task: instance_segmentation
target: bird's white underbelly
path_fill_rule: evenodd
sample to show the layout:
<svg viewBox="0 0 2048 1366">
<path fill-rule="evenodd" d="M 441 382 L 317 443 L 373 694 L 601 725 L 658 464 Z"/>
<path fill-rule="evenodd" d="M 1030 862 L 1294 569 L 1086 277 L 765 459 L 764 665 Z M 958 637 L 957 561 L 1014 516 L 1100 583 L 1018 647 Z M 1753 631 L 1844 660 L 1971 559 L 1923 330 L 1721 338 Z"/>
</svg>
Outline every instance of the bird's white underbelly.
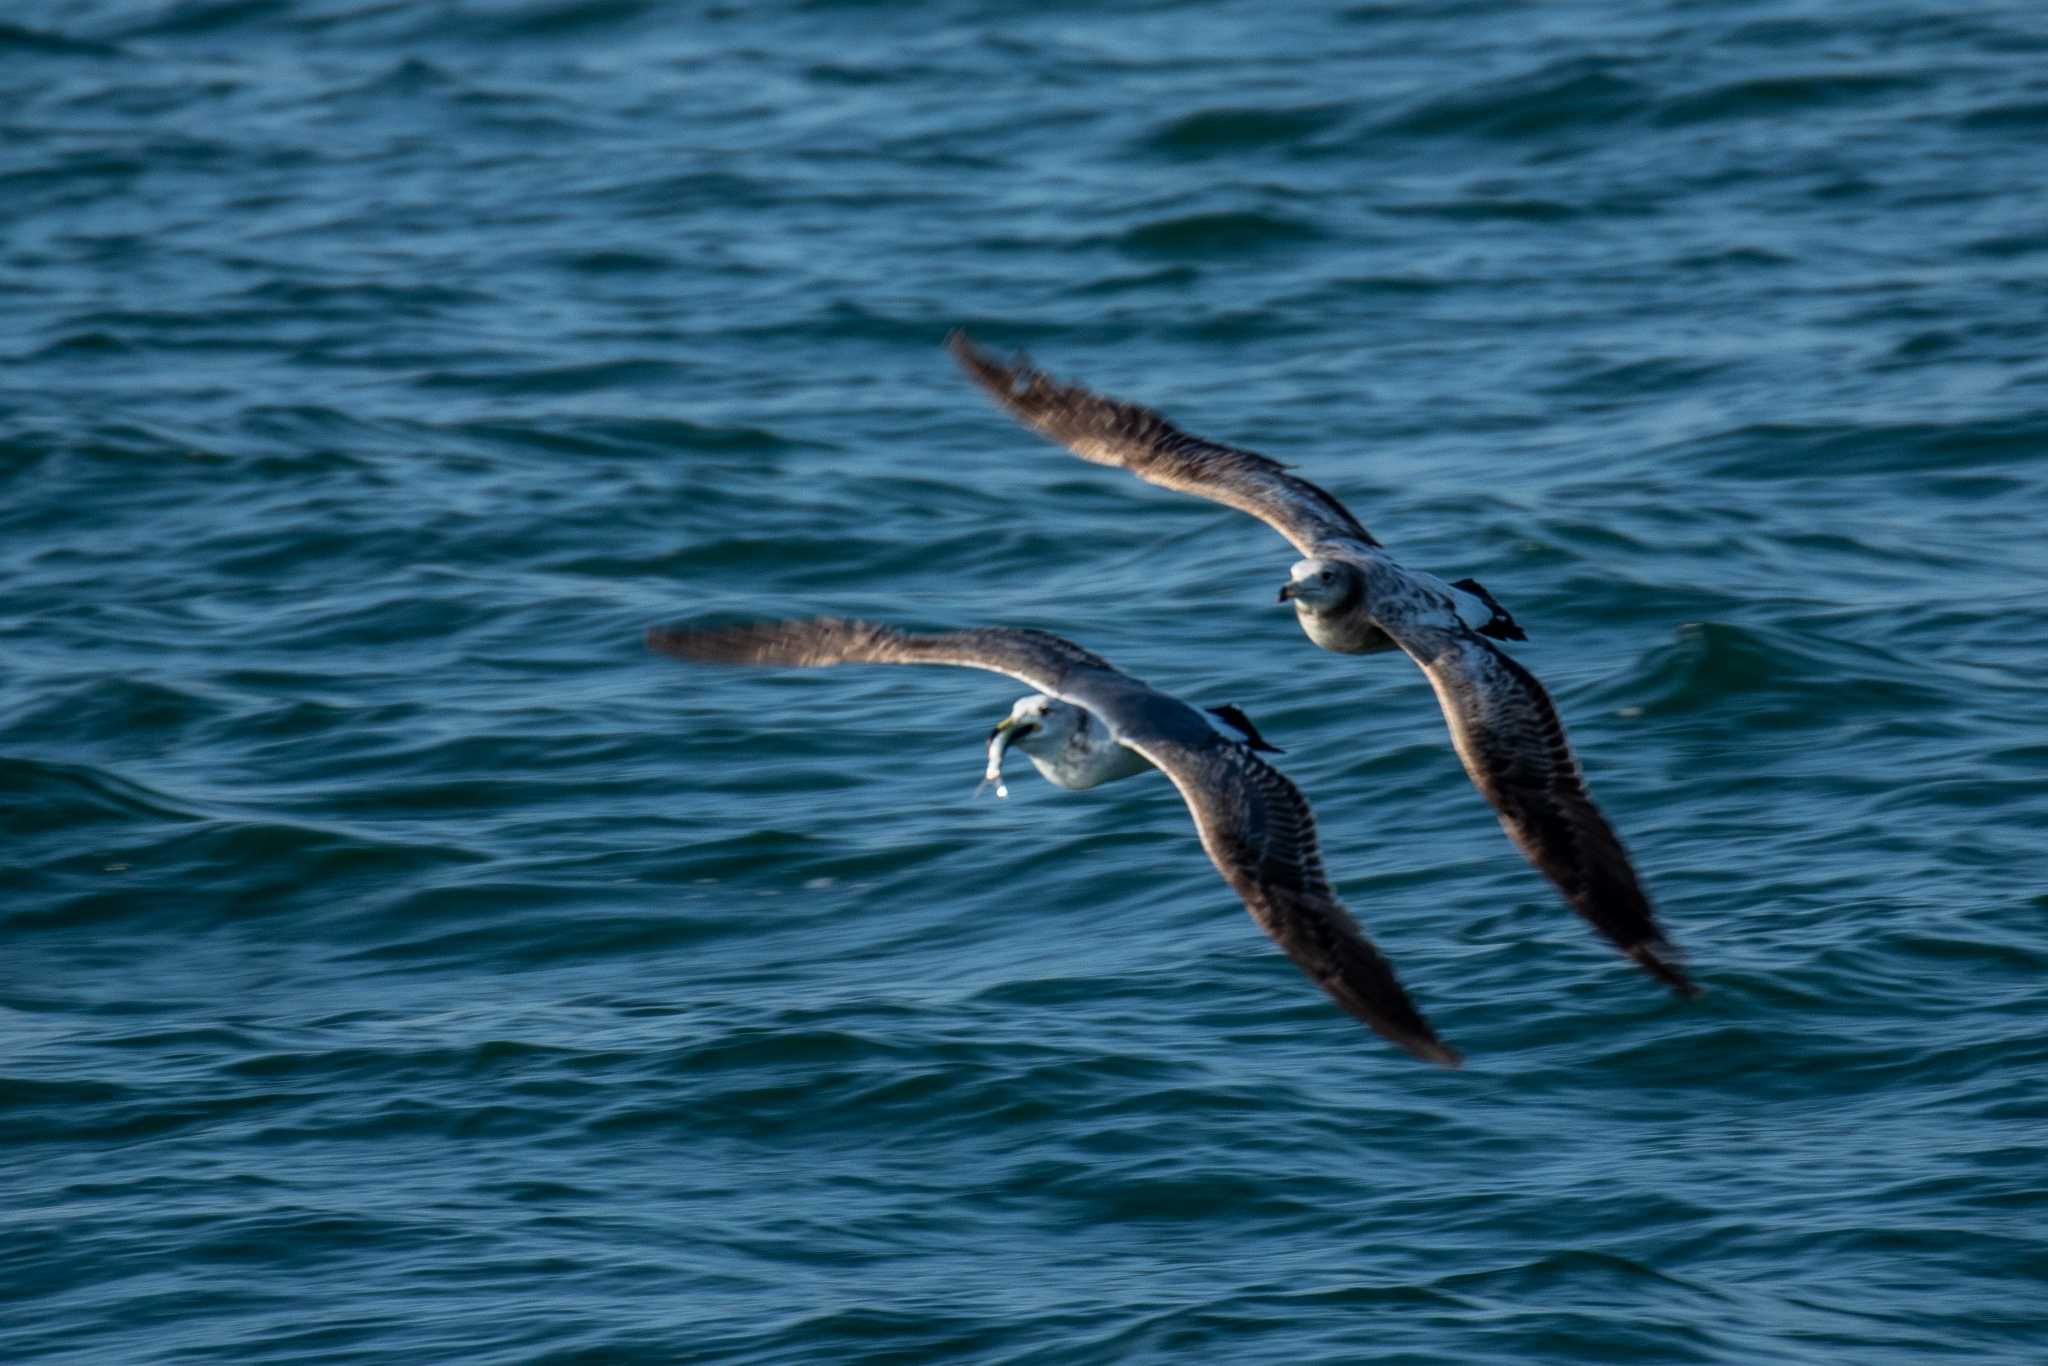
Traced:
<svg viewBox="0 0 2048 1366">
<path fill-rule="evenodd" d="M 1069 744 L 1050 757 L 1028 752 L 1027 756 L 1043 777 L 1057 786 L 1070 789 L 1085 789 L 1141 773 L 1153 767 L 1141 754 L 1113 741 L 1083 745 Z"/>
<path fill-rule="evenodd" d="M 1324 649 L 1341 653 L 1364 654 L 1381 652 L 1398 648 L 1394 641 L 1362 612 L 1341 615 L 1321 616 L 1297 609 L 1297 617 L 1305 633 L 1313 643 Z"/>
</svg>

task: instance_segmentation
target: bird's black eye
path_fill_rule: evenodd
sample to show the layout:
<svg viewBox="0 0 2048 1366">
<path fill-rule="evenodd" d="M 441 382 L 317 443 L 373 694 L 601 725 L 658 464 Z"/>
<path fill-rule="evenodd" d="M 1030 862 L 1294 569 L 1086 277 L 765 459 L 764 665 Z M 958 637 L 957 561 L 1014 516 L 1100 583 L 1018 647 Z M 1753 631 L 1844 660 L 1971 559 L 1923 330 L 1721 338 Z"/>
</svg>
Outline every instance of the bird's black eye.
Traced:
<svg viewBox="0 0 2048 1366">
<path fill-rule="evenodd" d="M 1320 573 L 1321 581 L 1327 583 L 1333 579 L 1333 571 L 1325 570 Z"/>
</svg>

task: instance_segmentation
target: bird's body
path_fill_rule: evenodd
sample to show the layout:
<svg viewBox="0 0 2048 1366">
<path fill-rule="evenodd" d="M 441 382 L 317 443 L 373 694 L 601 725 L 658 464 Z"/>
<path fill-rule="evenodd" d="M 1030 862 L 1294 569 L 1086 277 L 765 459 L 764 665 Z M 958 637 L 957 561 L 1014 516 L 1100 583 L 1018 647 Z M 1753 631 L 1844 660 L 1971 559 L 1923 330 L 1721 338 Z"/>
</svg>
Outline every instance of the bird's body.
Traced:
<svg viewBox="0 0 2048 1366">
<path fill-rule="evenodd" d="M 1682 995 L 1696 992 L 1659 925 L 1620 841 L 1590 797 L 1554 706 L 1540 682 L 1494 642 L 1526 638 L 1518 624 L 1483 587 L 1470 579 L 1451 582 L 1402 566 L 1338 499 L 1265 456 L 1191 436 L 1153 411 L 1057 382 L 1025 363 L 1004 364 L 956 333 L 950 346 L 965 371 L 1015 418 L 1091 462 L 1123 468 L 1152 483 L 1232 506 L 1271 525 L 1303 555 L 1280 590 L 1312 643 L 1346 655 L 1403 651 L 1422 669 L 1436 693 L 1461 762 L 1513 841 L 1579 913 L 1648 971 Z"/>
<path fill-rule="evenodd" d="M 657 628 L 648 633 L 650 647 L 692 662 L 824 666 L 845 663 L 937 664 L 984 669 L 1020 679 L 1041 691 L 1018 701 L 990 738 L 990 777 L 997 776 L 1004 748 L 1020 747 L 1048 780 L 1065 788 L 1087 788 L 1158 768 L 1172 780 L 1189 808 L 1205 852 L 1257 922 L 1318 985 L 1369 1027 L 1418 1057 L 1454 1066 L 1459 1060 L 1412 1004 L 1391 968 L 1337 899 L 1324 874 L 1312 814 L 1297 788 L 1253 750 L 1264 742 L 1233 707 L 1217 713 L 1245 739 L 1220 731 L 1201 710 L 1120 672 L 1099 657 L 1058 636 L 1031 630 L 983 629 L 913 634 L 870 623 L 821 619 L 728 626 Z"/>
<path fill-rule="evenodd" d="M 1319 647 L 1339 653 L 1364 654 L 1400 649 L 1412 654 L 1438 633 L 1483 630 L 1504 617 L 1497 604 L 1475 592 L 1445 582 L 1430 574 L 1405 568 L 1381 547 L 1335 541 L 1316 543 L 1309 558 L 1297 564 L 1280 600 L 1292 602 L 1304 633 Z"/>
<path fill-rule="evenodd" d="M 1110 724 L 1089 710 L 1040 693 L 1018 700 L 1011 715 L 991 733 L 988 779 L 1000 782 L 1002 754 L 1012 746 L 1024 753 L 1040 774 L 1049 782 L 1067 790 L 1083 790 L 1142 773 L 1155 767 L 1139 750 L 1124 743 Z"/>
</svg>

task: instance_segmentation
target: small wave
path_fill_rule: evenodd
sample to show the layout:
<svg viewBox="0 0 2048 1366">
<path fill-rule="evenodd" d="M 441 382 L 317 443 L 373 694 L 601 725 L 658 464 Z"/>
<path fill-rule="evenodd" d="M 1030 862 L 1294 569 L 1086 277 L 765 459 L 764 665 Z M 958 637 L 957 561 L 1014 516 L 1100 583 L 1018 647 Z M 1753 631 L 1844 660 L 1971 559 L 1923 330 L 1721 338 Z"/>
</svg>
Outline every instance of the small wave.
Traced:
<svg viewBox="0 0 2048 1366">
<path fill-rule="evenodd" d="M 362 413 L 309 402 L 248 405 L 239 412 L 238 435 L 262 439 L 258 452 L 241 456 L 237 463 L 237 474 L 297 484 L 347 478 L 372 487 L 388 486 L 373 461 L 354 452 L 360 448 L 386 446 L 405 439 L 392 427 Z"/>
<path fill-rule="evenodd" d="M 724 938 L 758 932 L 758 922 L 750 915 L 654 909 L 642 912 L 619 909 L 565 915 L 564 905 L 587 895 L 617 900 L 616 885 L 579 889 L 554 883 L 488 881 L 419 890 L 394 899 L 377 914 L 380 939 L 349 951 L 345 960 L 432 971 L 454 964 L 467 968 L 481 964 L 500 971 L 546 968 L 566 963 L 613 960 L 641 962 Z"/>
<path fill-rule="evenodd" d="M 29 354 L 25 359 L 31 362 L 58 358 L 77 359 L 96 357 L 118 358 L 132 355 L 142 348 L 125 338 L 105 330 L 90 329 L 62 336 Z"/>
<path fill-rule="evenodd" d="M 584 428 L 632 447 L 662 454 L 682 450 L 725 453 L 767 454 L 801 449 L 811 451 L 828 450 L 832 447 L 813 438 L 799 441 L 767 428 L 696 423 L 674 418 L 638 418 L 614 417 L 585 422 Z"/>
<path fill-rule="evenodd" d="M 906 74 L 894 65 L 882 66 L 833 61 L 813 63 L 804 68 L 804 75 L 807 80 L 820 84 L 860 88 L 888 85 L 907 79 Z"/>
<path fill-rule="evenodd" d="M 575 274 L 597 277 L 611 277 L 623 275 L 665 276 L 676 272 L 682 263 L 666 253 L 650 249 L 631 249 L 620 247 L 597 247 L 551 253 L 545 259 L 548 264 Z"/>
<path fill-rule="evenodd" d="M 1321 292 L 1334 296 L 1373 299 L 1395 295 L 1428 294 L 1463 288 L 1467 282 L 1418 270 L 1397 273 L 1347 277 L 1331 281 Z"/>
<path fill-rule="evenodd" d="M 1804 111 L 1925 90 L 1928 81 L 1923 77 L 1893 73 L 1821 72 L 1803 75 L 1761 77 L 1725 82 L 1663 100 L 1653 115 L 1653 122 L 1668 128 L 1707 122 L 1754 118 L 1775 119 Z"/>
<path fill-rule="evenodd" d="M 1511 141 L 1575 130 L 1601 128 L 1642 115 L 1650 105 L 1650 93 L 1643 84 L 1619 72 L 1620 64 L 1610 59 L 1580 58 L 1556 63 L 1449 95 L 1434 95 L 1381 122 L 1373 131 L 1378 135 L 1416 137 L 1471 136 Z"/>
<path fill-rule="evenodd" d="M 345 105 L 357 101 L 368 103 L 384 96 L 435 98 L 459 90 L 463 81 L 449 68 L 415 56 L 406 56 L 350 81 L 333 84 L 318 94 L 318 103 L 330 105 Z"/>
<path fill-rule="evenodd" d="M 0 23 L 0 51 L 39 55 L 102 57 L 115 57 L 123 55 L 123 50 L 116 44 L 74 38 L 57 31 L 9 23 Z"/>
<path fill-rule="evenodd" d="M 1775 480 L 1896 472 L 1949 478 L 1970 467 L 2033 463 L 2048 446 L 2048 420 L 2034 414 L 1971 421 L 1882 423 L 1754 423 L 1712 435 L 1694 446 L 1704 465 L 1700 472 L 1713 478 Z"/>
<path fill-rule="evenodd" d="M 295 6 L 292 0 L 198 0 L 196 2 L 169 6 L 167 11 L 129 30 L 125 37 L 165 37 L 208 36 L 262 24 L 272 20 L 290 21 Z"/>
<path fill-rule="evenodd" d="M 2028 230 L 2019 232 L 1998 234 L 1973 240 L 1967 245 L 1967 250 L 1977 256 L 2000 260 L 2022 257 L 2048 251 L 2048 231 Z"/>
<path fill-rule="evenodd" d="M 1327 234 L 1311 221 L 1268 212 L 1220 211 L 1160 218 L 1129 229 L 1118 238 L 1119 246 L 1133 254 L 1156 256 L 1241 256 L 1247 253 L 1288 248 L 1323 240 Z"/>
<path fill-rule="evenodd" d="M 2048 129 L 2048 100 L 2026 100 L 1999 103 L 1980 107 L 1955 116 L 1956 125 L 1967 131 L 2011 131 L 2023 133 L 2037 133 Z"/>
<path fill-rule="evenodd" d="M 526 0 L 520 3 L 471 12 L 475 28 L 495 36 L 523 39 L 559 39 L 630 27 L 661 12 L 662 7 L 653 0 Z"/>
<path fill-rule="evenodd" d="M 1228 1166 L 1204 1168 L 1170 1158 L 1154 1164 L 1154 1170 L 1105 1167 L 1099 1164 L 1032 1164 L 1012 1173 L 1013 1188 L 1069 1204 L 1076 1219 L 1113 1224 L 1140 1221 L 1150 1223 L 1207 1222 L 1226 1209 L 1233 1220 L 1313 1218 L 1318 1209 L 1308 1193 L 1271 1181 L 1262 1174 Z"/>
<path fill-rule="evenodd" d="M 1451 200 L 1379 205 L 1377 211 L 1390 217 L 1425 217 L 1456 221 L 1560 222 L 1595 212 L 1611 216 L 1623 211 L 1619 205 L 1574 204 L 1559 200 L 1522 197 L 1499 197 L 1482 195 Z"/>
<path fill-rule="evenodd" d="M 1139 273 L 1102 276 L 1070 286 L 1067 292 L 1078 297 L 1093 297 L 1157 289 L 1168 290 L 1186 290 L 1202 279 L 1202 272 L 1194 266 L 1178 265 Z"/>
<path fill-rule="evenodd" d="M 1141 144 L 1149 150 L 1188 159 L 1242 154 L 1268 148 L 1287 148 L 1339 127 L 1352 112 L 1348 105 L 1324 105 L 1298 108 L 1233 107 L 1204 109 L 1172 119 L 1145 135 Z"/>
<path fill-rule="evenodd" d="M 423 388 L 456 389 L 508 395 L 530 394 L 558 396 L 669 385 L 686 372 L 677 361 L 630 357 L 605 361 L 511 369 L 435 370 L 417 376 L 413 382 Z"/>
<path fill-rule="evenodd" d="M 1755 245 L 1741 245 L 1682 255 L 1672 259 L 1670 265 L 1673 270 L 1711 272 L 1724 270 L 1737 272 L 1796 265 L 1799 258 L 1778 251 Z"/>
<path fill-rule="evenodd" d="M 19 836 L 58 830 L 75 830 L 102 824 L 147 821 L 193 822 L 207 817 L 163 792 L 124 777 L 108 769 L 82 764 L 0 756 L 0 796 L 20 806 L 9 814 L 9 833 Z"/>
<path fill-rule="evenodd" d="M 332 903 L 335 888 L 416 876 L 481 857 L 443 843 L 408 842 L 331 827 L 289 821 L 212 818 L 173 810 L 167 814 L 150 811 L 151 819 L 110 851 L 103 836 L 86 837 L 78 856 L 95 868 L 117 853 L 101 881 L 110 884 L 16 913 L 8 923 L 16 927 L 57 930 L 97 925 L 109 920 L 200 913 L 208 916 L 279 913 Z M 167 899 L 166 888 L 187 889 Z M 188 889 L 210 888 L 203 896 Z"/>
<path fill-rule="evenodd" d="M 1624 397 L 1674 391 L 1688 391 L 1710 382 L 1716 376 L 1736 367 L 1735 361 L 1684 356 L 1650 356 L 1581 370 L 1570 378 L 1538 391 L 1561 396 Z"/>
<path fill-rule="evenodd" d="M 96 150 L 65 153 L 51 162 L 0 172 L 0 189 L 14 197 L 24 197 L 38 190 L 53 189 L 75 194 L 80 183 L 101 180 L 124 183 L 138 178 L 149 170 L 147 160 Z M 111 194 L 119 187 L 102 187 Z"/>
<path fill-rule="evenodd" d="M 1612 1297 L 1617 1301 L 1630 1301 L 1643 1294 L 1643 1285 L 1654 1282 L 1719 1299 L 1711 1288 L 1661 1270 L 1635 1258 L 1600 1250 L 1571 1248 L 1550 1252 L 1530 1260 L 1483 1271 L 1460 1273 L 1438 1279 L 1436 1288 L 1469 1292 L 1481 1289 L 1508 1293 L 1519 1299 L 1553 1299 L 1561 1285 L 1569 1284 L 1571 1296 Z M 1706 1216 L 1709 1211 L 1695 1209 L 1688 1212 L 1695 1218 Z"/>
<path fill-rule="evenodd" d="M 776 205 L 789 191 L 781 185 L 729 171 L 691 171 L 650 180 L 637 178 L 622 179 L 615 184 L 595 186 L 588 192 L 594 202 L 616 201 L 625 204 L 635 215 L 667 217 L 696 212 L 723 215 Z"/>
<path fill-rule="evenodd" d="M 16 723 L 51 737 L 87 741 L 110 734 L 130 736 L 147 733 L 173 735 L 224 713 L 226 703 L 202 691 L 148 678 L 114 675 L 94 677 L 74 687 L 53 689 Z"/>
<path fill-rule="evenodd" d="M 392 1216 L 276 1203 L 258 1213 L 235 1214 L 210 1224 L 205 1233 L 190 1237 L 180 1251 L 196 1263 L 271 1268 L 281 1264 L 301 1266 L 362 1253 L 383 1257 L 400 1256 L 433 1245 L 446 1236 L 435 1223 L 412 1216 Z"/>
<path fill-rule="evenodd" d="M 273 277 L 243 289 L 235 297 L 284 306 L 295 317 L 303 317 L 309 309 L 333 319 L 356 318 L 388 319 L 391 315 L 429 317 L 448 310 L 488 303 L 488 294 L 448 283 L 421 280 L 399 285 L 368 279 L 316 279 Z"/>
<path fill-rule="evenodd" d="M 1354 25 L 1409 24 L 1433 22 L 1453 24 L 1496 20 L 1515 12 L 1513 6 L 1500 0 L 1449 0 L 1425 6 L 1417 6 L 1406 0 L 1371 0 L 1367 3 L 1351 5 L 1337 12 L 1337 19 Z"/>
<path fill-rule="evenodd" d="M 927 566 L 923 551 L 883 537 L 777 535 L 765 532 L 753 535 L 699 536 L 680 548 L 653 557 L 581 553 L 549 564 L 552 572 L 598 577 L 658 571 L 701 576 L 712 579 L 752 570 L 772 568 L 784 572 L 786 583 L 796 586 L 831 584 L 842 579 L 854 565 L 866 576 L 878 574 L 884 565 L 900 570 L 907 566 Z"/>
<path fill-rule="evenodd" d="M 789 451 L 831 449 L 828 444 L 814 440 L 800 442 L 766 427 L 693 422 L 679 418 L 612 416 L 559 417 L 538 416 L 517 421 L 494 417 L 444 423 L 440 430 L 494 445 L 511 445 L 551 454 L 640 454 L 669 457 L 679 452 L 765 456 Z"/>
<path fill-rule="evenodd" d="M 1810 632 L 1793 633 L 1708 621 L 1681 625 L 1674 643 L 1652 652 L 1626 677 L 1610 685 L 1649 716 L 1701 713 L 1728 706 L 1762 721 L 1768 712 L 1803 727 L 1816 707 L 1838 715 L 1850 712 L 1896 714 L 1903 709 L 1938 710 L 1945 706 L 1945 693 L 1923 681 L 1920 668 L 1890 659 L 1869 648 L 1830 643 Z"/>
</svg>

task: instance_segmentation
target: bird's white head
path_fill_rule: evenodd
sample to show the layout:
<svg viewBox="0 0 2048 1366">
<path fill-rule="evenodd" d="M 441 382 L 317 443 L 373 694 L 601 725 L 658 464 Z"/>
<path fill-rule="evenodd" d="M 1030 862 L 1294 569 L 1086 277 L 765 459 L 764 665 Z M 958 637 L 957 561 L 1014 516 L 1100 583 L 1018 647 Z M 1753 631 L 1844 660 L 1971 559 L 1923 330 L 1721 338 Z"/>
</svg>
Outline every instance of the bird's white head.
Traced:
<svg viewBox="0 0 2048 1366">
<path fill-rule="evenodd" d="M 988 764 L 984 780 L 996 782 L 998 796 L 1007 796 L 1007 790 L 1002 781 L 1002 763 L 1007 751 L 1014 746 L 1036 760 L 1050 760 L 1066 746 L 1080 725 L 1083 713 L 1074 705 L 1040 694 L 1035 694 L 1015 701 L 1010 715 L 991 729 L 988 744 Z"/>
<path fill-rule="evenodd" d="M 1278 602 L 1294 602 L 1298 613 L 1317 615 L 1339 610 L 1356 601 L 1363 588 L 1363 577 L 1355 566 L 1343 562 L 1311 557 L 1292 565 L 1290 580 L 1279 589 Z"/>
<path fill-rule="evenodd" d="M 1009 716 L 995 727 L 990 736 L 991 743 L 1000 742 L 1007 748 L 1013 746 L 1029 754 L 1048 756 L 1055 754 L 1069 741 L 1079 725 L 1082 713 L 1075 705 L 1041 694 L 1036 694 L 1016 700 Z"/>
</svg>

